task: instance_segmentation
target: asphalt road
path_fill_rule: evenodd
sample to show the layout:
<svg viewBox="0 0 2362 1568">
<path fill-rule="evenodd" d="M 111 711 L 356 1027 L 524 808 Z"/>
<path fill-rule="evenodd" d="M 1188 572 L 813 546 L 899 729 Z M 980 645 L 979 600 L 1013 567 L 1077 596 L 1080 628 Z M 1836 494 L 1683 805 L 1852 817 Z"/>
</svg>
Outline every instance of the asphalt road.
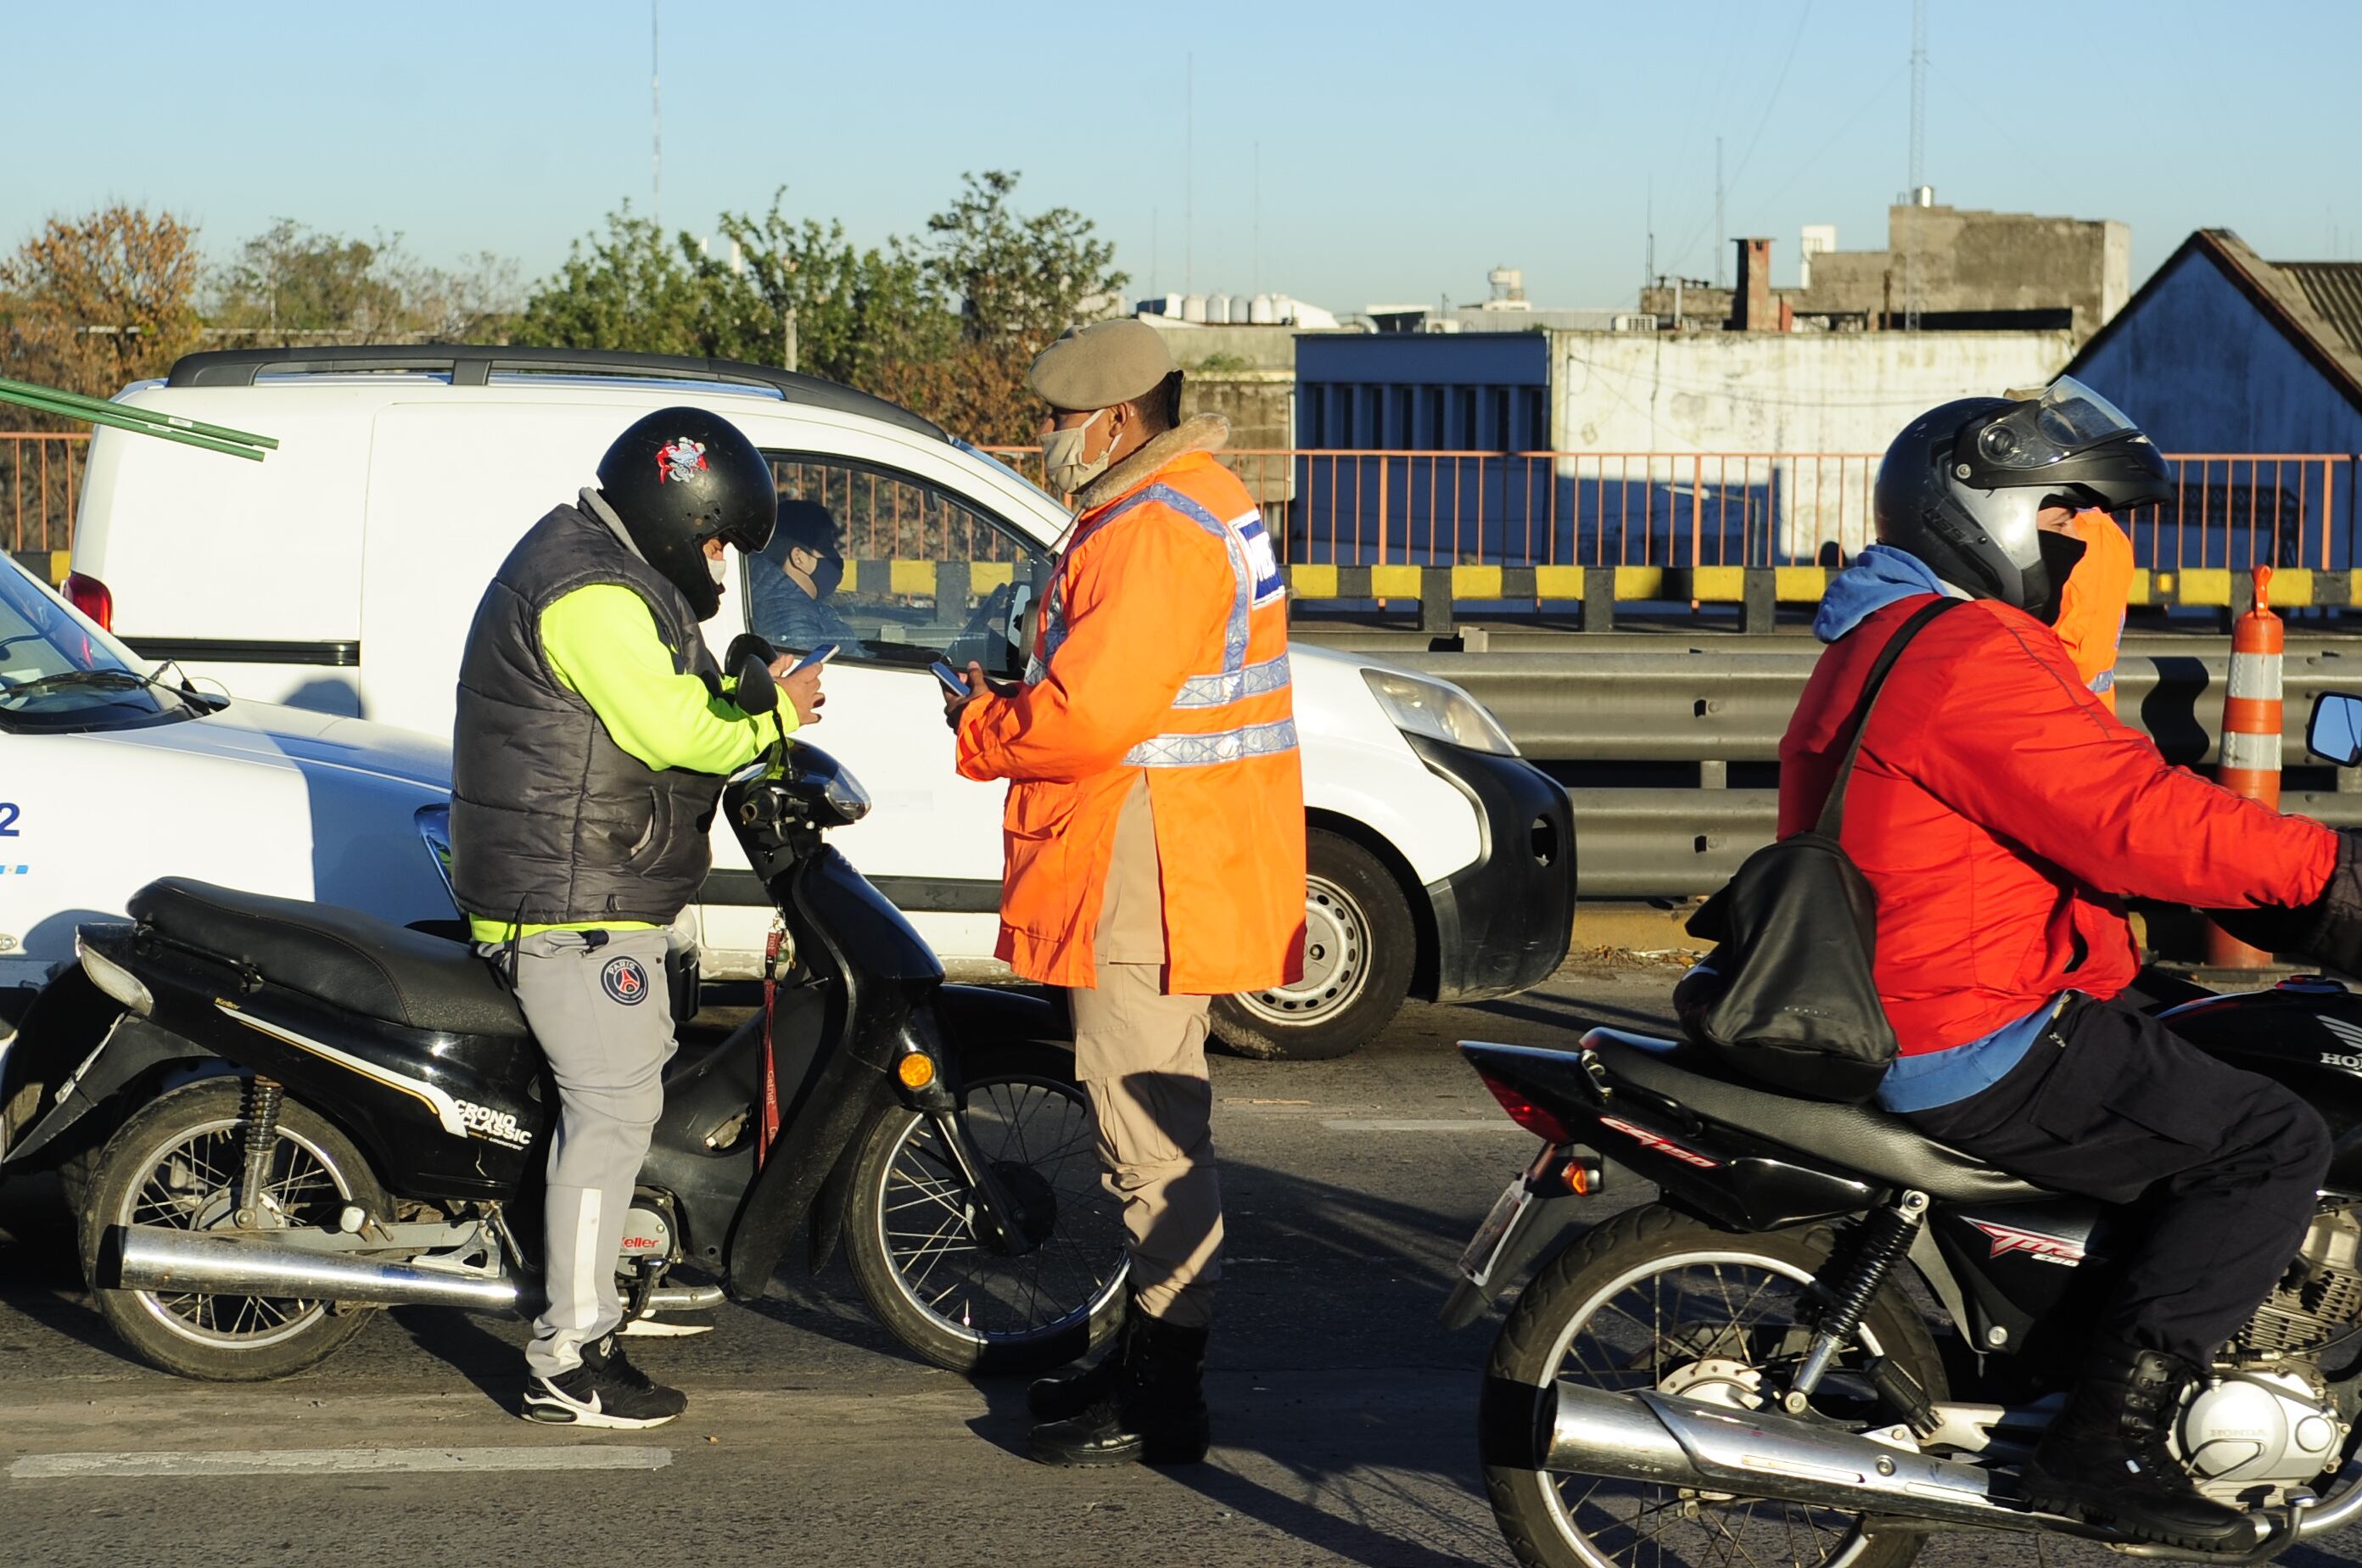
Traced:
<svg viewBox="0 0 2362 1568">
<path fill-rule="evenodd" d="M 524 1325 L 432 1310 L 395 1310 L 319 1370 L 280 1384 L 248 1386 L 183 1383 L 127 1360 L 86 1303 L 53 1184 L 0 1188 L 0 1561 L 62 1564 L 343 1564 L 711 1562 L 953 1564 L 1356 1564 L 1389 1568 L 1509 1562 L 1476 1481 L 1473 1408 L 1491 1323 L 1448 1336 L 1434 1322 L 1454 1257 L 1500 1186 L 1532 1150 L 1450 1047 L 1461 1036 L 1566 1043 L 1585 1021 L 1646 1027 L 1664 1018 L 1672 971 L 1572 968 L 1529 996 L 1471 1009 L 1412 1007 L 1372 1049 L 1337 1064 L 1217 1063 L 1217 1118 L 1230 1228 L 1228 1269 L 1209 1381 L 1218 1444 L 1209 1464 L 1169 1471 L 1052 1472 L 1025 1462 L 1022 1386 L 979 1386 L 914 1363 L 868 1320 L 842 1266 L 814 1280 L 789 1270 L 757 1307 L 723 1307 L 703 1339 L 634 1342 L 635 1359 L 690 1394 L 690 1415 L 653 1433 L 579 1434 L 513 1419 Z M 339 1470 L 237 1475 L 194 1474 L 204 1455 L 333 1450 Z M 2036 1561 L 2031 1545 L 1948 1537 L 1920 1559 L 1930 1567 Z M 2348 1538 L 2282 1559 L 2310 1568 L 2362 1556 Z M 2117 1562 L 2088 1548 L 2049 1546 L 2047 1562 Z M 1599 1198 L 1602 1213 L 1647 1198 L 1628 1189 Z"/>
</svg>

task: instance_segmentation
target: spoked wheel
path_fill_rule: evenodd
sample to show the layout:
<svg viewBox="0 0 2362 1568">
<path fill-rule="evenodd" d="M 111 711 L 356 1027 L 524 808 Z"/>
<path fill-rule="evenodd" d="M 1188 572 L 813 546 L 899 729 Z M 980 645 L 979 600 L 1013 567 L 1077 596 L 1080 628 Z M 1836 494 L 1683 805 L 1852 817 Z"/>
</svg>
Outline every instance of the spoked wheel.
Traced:
<svg viewBox="0 0 2362 1568">
<path fill-rule="evenodd" d="M 1809 1350 L 1813 1279 L 1830 1255 L 1828 1231 L 1735 1236 L 1654 1206 L 1619 1216 L 1593 1231 L 1540 1272 L 1513 1309 L 1492 1353 L 1492 1375 L 1542 1388 L 1558 1380 L 1616 1392 L 1648 1390 L 1740 1408 L 1772 1408 Z M 1667 1485 L 1487 1464 L 1489 1499 L 1512 1550 L 1527 1568 L 1902 1568 L 1918 1553 L 1921 1537 L 1864 1534 L 1857 1513 Z M 1946 1390 L 1938 1353 L 1917 1314 L 1890 1287 L 1811 1399 L 1816 1416 L 1858 1429 L 1893 1419 L 1871 1384 L 1868 1361 L 1889 1356 L 1937 1400 Z"/>
<path fill-rule="evenodd" d="M 165 1094 L 126 1121 L 92 1163 L 80 1221 L 81 1254 L 96 1305 L 111 1327 L 143 1361 L 183 1376 L 240 1382 L 281 1377 L 317 1364 L 366 1326 L 370 1313 L 337 1310 L 327 1301 L 113 1288 L 107 1282 L 107 1240 L 114 1228 L 134 1224 L 248 1235 L 294 1226 L 333 1227 L 348 1204 L 382 1216 L 388 1200 L 359 1154 L 339 1131 L 292 1099 L 281 1102 L 259 1192 L 244 1191 L 247 1087 L 244 1079 L 224 1077 L 198 1080 Z"/>
<path fill-rule="evenodd" d="M 1034 1374 L 1074 1361 L 1111 1333 L 1120 1318 L 1127 1261 L 1120 1208 L 1100 1185 L 1092 1114 L 1068 1054 L 1046 1045 L 1017 1043 L 974 1051 L 966 1064 L 965 1117 L 970 1138 L 1014 1204 L 1031 1246 L 1020 1254 L 978 1240 L 975 1198 L 931 1121 L 898 1106 L 876 1119 L 864 1135 L 848 1197 L 846 1235 L 855 1277 L 874 1314 L 914 1352 L 939 1365 L 971 1374 Z"/>
</svg>

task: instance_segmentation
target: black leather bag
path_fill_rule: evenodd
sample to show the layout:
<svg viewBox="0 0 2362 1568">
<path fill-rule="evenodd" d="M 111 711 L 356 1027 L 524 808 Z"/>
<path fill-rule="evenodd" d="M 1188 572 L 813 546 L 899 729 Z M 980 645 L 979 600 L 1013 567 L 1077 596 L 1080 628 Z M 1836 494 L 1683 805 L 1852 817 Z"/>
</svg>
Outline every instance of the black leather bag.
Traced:
<svg viewBox="0 0 2362 1568">
<path fill-rule="evenodd" d="M 1875 903 L 1868 883 L 1839 845 L 1846 791 L 1877 696 L 1898 658 L 1921 628 L 1960 602 L 1945 597 L 1915 613 L 1889 640 L 1865 681 L 1848 748 L 1816 826 L 1758 850 L 1687 924 L 1691 933 L 1718 944 L 1676 999 L 1691 1037 L 1741 1073 L 1786 1092 L 1830 1101 L 1860 1102 L 1871 1098 L 1898 1048 L 1874 986 Z"/>
</svg>

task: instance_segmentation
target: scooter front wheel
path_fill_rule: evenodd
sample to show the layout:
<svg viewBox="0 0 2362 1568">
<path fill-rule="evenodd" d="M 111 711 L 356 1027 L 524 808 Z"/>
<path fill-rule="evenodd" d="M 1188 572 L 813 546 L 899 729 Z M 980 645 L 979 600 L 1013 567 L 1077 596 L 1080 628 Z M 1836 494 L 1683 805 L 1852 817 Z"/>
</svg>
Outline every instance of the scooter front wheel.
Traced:
<svg viewBox="0 0 2362 1568">
<path fill-rule="evenodd" d="M 1091 1111 L 1068 1053 L 1046 1044 L 1017 1041 L 965 1052 L 962 1112 L 970 1141 L 1013 1201 L 1026 1244 L 1021 1250 L 988 1242 L 977 1232 L 977 1198 L 930 1119 L 898 1105 L 880 1113 L 863 1130 L 847 1196 L 846 1237 L 851 1267 L 866 1301 L 879 1321 L 920 1356 L 945 1368 L 973 1375 L 1033 1375 L 1069 1364 L 1111 1335 L 1120 1321 L 1127 1262 L 1120 1209 L 1100 1186 Z"/>
</svg>

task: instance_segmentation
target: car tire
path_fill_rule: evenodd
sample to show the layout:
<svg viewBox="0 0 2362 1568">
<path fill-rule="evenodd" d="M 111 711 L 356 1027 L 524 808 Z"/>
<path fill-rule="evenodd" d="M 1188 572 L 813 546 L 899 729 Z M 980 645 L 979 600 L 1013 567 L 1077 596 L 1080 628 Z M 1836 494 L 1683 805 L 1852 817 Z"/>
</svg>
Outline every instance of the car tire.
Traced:
<svg viewBox="0 0 2362 1568">
<path fill-rule="evenodd" d="M 1408 990 L 1418 957 L 1418 932 L 1407 896 L 1391 870 L 1369 850 L 1340 834 L 1315 828 L 1308 835 L 1308 926 L 1306 978 L 1299 985 L 1219 998 L 1212 1006 L 1212 1032 L 1216 1043 L 1238 1055 L 1263 1060 L 1321 1060 L 1346 1056 L 1374 1037 L 1393 1020 Z"/>
</svg>

